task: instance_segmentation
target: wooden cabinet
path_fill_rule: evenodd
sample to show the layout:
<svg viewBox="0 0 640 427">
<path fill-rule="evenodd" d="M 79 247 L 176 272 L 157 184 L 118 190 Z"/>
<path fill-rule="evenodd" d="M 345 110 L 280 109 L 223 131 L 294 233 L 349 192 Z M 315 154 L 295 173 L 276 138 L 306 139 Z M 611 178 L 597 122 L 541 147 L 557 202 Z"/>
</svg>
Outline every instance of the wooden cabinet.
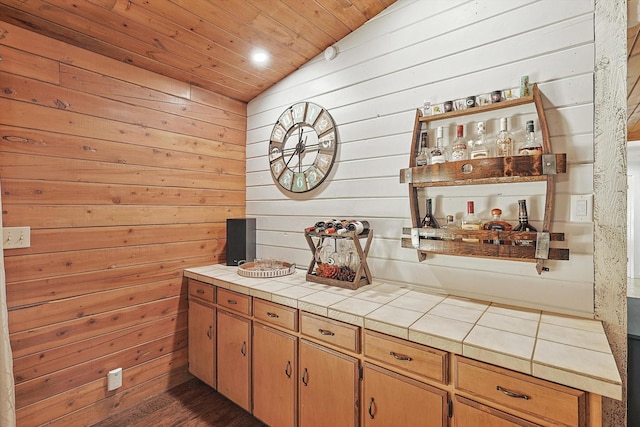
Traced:
<svg viewBox="0 0 640 427">
<path fill-rule="evenodd" d="M 324 347 L 301 338 L 299 345 L 299 427 L 335 426 L 350 427 L 358 425 L 358 399 L 359 361 L 355 358 Z"/>
<path fill-rule="evenodd" d="M 419 261 L 425 261 L 427 253 L 494 258 L 536 262 L 538 274 L 547 269 L 542 266 L 546 259 L 569 260 L 569 249 L 551 248 L 549 242 L 564 241 L 563 233 L 550 233 L 554 199 L 555 183 L 557 174 L 566 172 L 566 154 L 552 154 L 549 132 L 540 93 L 535 83 L 532 88 L 532 95 L 517 99 L 429 116 L 422 116 L 420 109 L 416 113 L 409 167 L 400 171 L 400 182 L 408 184 L 413 227 L 403 229 L 402 247 L 417 249 Z M 541 229 L 535 232 L 496 231 L 486 230 L 480 231 L 433 229 L 421 229 L 420 201 L 423 192 L 430 187 L 512 183 L 546 181 L 545 206 Z M 523 156 L 495 157 L 457 161 L 431 165 L 417 166 L 415 156 L 419 149 L 421 126 L 449 126 L 461 117 L 475 115 L 485 121 L 493 111 L 502 115 L 519 113 L 522 108 L 534 110 L 529 113 L 537 115 L 542 138 L 542 153 Z M 493 244 L 488 242 L 527 240 L 535 243 L 528 245 L 517 245 Z"/>
<path fill-rule="evenodd" d="M 254 321 L 253 333 L 253 415 L 272 427 L 294 427 L 296 423 L 297 391 L 297 337 L 272 328 Z"/>
<path fill-rule="evenodd" d="M 403 427 L 408 426 L 443 427 L 447 425 L 447 392 L 365 362 L 363 376 L 363 397 L 362 401 L 363 427 Z"/>
<path fill-rule="evenodd" d="M 216 389 L 216 309 L 213 305 L 215 298 L 214 287 L 189 279 L 188 283 L 189 299 L 188 322 L 188 360 L 189 372 L 210 386 Z"/>
<path fill-rule="evenodd" d="M 455 409 L 453 418 L 455 427 L 485 427 L 489 426 L 494 427 L 540 427 L 540 425 L 522 419 L 491 407 L 460 396 L 456 396 L 454 405 Z"/>
<path fill-rule="evenodd" d="M 219 309 L 217 313 L 217 390 L 222 394 L 246 410 L 251 412 L 251 320 L 230 313 Z"/>
</svg>

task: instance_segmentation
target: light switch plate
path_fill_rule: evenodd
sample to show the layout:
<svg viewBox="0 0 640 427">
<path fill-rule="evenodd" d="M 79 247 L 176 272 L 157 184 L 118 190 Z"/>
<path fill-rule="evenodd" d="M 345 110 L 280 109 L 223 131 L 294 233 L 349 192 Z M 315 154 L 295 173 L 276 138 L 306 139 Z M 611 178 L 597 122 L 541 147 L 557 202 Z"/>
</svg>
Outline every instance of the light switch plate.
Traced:
<svg viewBox="0 0 640 427">
<path fill-rule="evenodd" d="M 24 227 L 2 227 L 3 241 L 3 249 L 26 248 L 30 247 L 30 229 L 29 225 Z"/>
<path fill-rule="evenodd" d="M 570 222 L 592 222 L 593 212 L 593 195 L 571 195 L 571 199 Z"/>
</svg>

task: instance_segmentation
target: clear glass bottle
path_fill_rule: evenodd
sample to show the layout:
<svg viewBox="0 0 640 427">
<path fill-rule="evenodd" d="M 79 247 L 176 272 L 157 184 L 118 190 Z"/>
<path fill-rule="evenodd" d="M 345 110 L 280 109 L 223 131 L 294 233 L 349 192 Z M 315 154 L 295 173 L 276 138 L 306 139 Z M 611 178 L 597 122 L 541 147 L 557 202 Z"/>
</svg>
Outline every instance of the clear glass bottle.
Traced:
<svg viewBox="0 0 640 427">
<path fill-rule="evenodd" d="M 445 157 L 444 140 L 444 127 L 438 127 L 437 130 L 436 142 L 436 146 L 430 151 L 429 160 L 429 164 L 433 165 L 436 164 L 445 163 L 446 159 Z"/>
<path fill-rule="evenodd" d="M 513 156 L 513 135 L 508 131 L 508 127 L 507 118 L 500 118 L 500 131 L 497 136 L 496 141 L 496 155 L 499 157 Z"/>
<path fill-rule="evenodd" d="M 519 149 L 518 154 L 521 155 L 525 155 L 542 154 L 542 148 L 541 143 L 537 141 L 534 128 L 534 124 L 533 120 L 526 121 L 525 136 L 525 141 Z"/>
<path fill-rule="evenodd" d="M 481 219 L 475 214 L 474 203 L 473 201 L 467 201 L 467 214 L 462 218 L 461 227 L 462 230 L 481 230 L 482 224 Z M 466 238 L 461 241 L 467 242 L 471 242 L 475 243 L 479 242 L 479 239 L 472 239 Z"/>
<path fill-rule="evenodd" d="M 455 222 L 455 219 L 453 215 L 447 215 L 446 220 L 446 224 L 445 224 L 440 227 L 447 230 L 454 231 L 458 228 Z M 455 240 L 453 236 L 449 236 L 445 235 L 442 240 L 446 240 L 451 241 Z"/>
<path fill-rule="evenodd" d="M 536 228 L 529 224 L 528 218 L 528 214 L 526 204 L 526 200 L 518 200 L 518 207 L 519 205 L 518 213 L 518 217 L 519 223 L 513 229 L 513 231 L 518 231 L 537 232 Z M 532 246 L 535 242 L 532 240 L 514 240 L 514 245 L 528 246 Z"/>
<path fill-rule="evenodd" d="M 490 145 L 486 139 L 485 122 L 478 122 L 476 126 L 477 126 L 476 136 L 474 139 L 470 149 L 469 158 L 472 159 L 480 159 L 485 158 L 492 157 L 492 151 Z"/>
<path fill-rule="evenodd" d="M 424 166 L 428 164 L 428 134 L 425 129 L 420 135 L 420 144 L 418 153 L 416 157 L 416 166 Z"/>
<path fill-rule="evenodd" d="M 454 161 L 467 160 L 469 159 L 468 148 L 467 143 L 464 138 L 464 125 L 458 125 L 456 129 L 456 139 L 452 143 L 447 146 L 447 161 Z"/>
<path fill-rule="evenodd" d="M 511 231 L 513 229 L 512 225 L 501 219 L 502 210 L 498 208 L 491 209 L 492 219 L 486 222 L 483 227 L 484 231 L 485 230 Z M 492 240 L 490 241 L 486 241 L 483 243 L 504 244 L 511 245 L 511 241 L 497 240 Z"/>
</svg>

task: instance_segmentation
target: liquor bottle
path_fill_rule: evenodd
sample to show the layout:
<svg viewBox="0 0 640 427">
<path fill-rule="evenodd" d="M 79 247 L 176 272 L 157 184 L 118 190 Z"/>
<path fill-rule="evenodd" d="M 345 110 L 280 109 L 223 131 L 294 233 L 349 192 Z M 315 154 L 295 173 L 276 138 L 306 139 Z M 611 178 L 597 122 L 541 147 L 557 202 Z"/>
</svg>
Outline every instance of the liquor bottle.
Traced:
<svg viewBox="0 0 640 427">
<path fill-rule="evenodd" d="M 526 200 L 518 200 L 518 205 L 519 207 L 518 211 L 519 223 L 513 229 L 513 231 L 518 231 L 537 232 L 536 228 L 529 224 L 528 219 L 528 214 L 526 204 Z M 515 240 L 514 243 L 515 245 L 526 246 L 532 246 L 535 242 L 532 240 Z"/>
<path fill-rule="evenodd" d="M 420 144 L 419 151 L 416 157 L 416 166 L 424 166 L 428 164 L 428 134 L 426 130 L 421 133 L 420 138 Z"/>
<path fill-rule="evenodd" d="M 429 158 L 429 162 L 431 165 L 443 163 L 446 161 L 445 154 L 444 143 L 444 139 L 443 135 L 444 131 L 443 127 L 438 127 L 437 129 L 436 146 L 431 150 Z"/>
<path fill-rule="evenodd" d="M 531 120 L 526 122 L 525 143 L 519 148 L 518 155 L 529 155 L 538 154 L 542 153 L 542 147 L 540 143 L 536 139 L 534 128 L 534 122 Z"/>
<path fill-rule="evenodd" d="M 502 210 L 498 208 L 491 209 L 492 220 L 486 222 L 483 227 L 484 230 L 510 231 L 514 228 L 510 224 L 505 221 L 501 219 Z M 511 241 L 495 240 L 487 241 L 483 243 L 504 244 L 510 245 Z"/>
<path fill-rule="evenodd" d="M 432 211 L 432 198 L 427 198 L 426 201 L 426 213 L 423 219 L 421 224 L 423 228 L 440 228 L 440 226 Z"/>
<path fill-rule="evenodd" d="M 469 155 L 470 159 L 479 159 L 484 158 L 491 157 L 491 149 L 489 144 L 486 139 L 485 130 L 485 122 L 477 122 L 477 135 L 473 142 L 471 146 Z"/>
<path fill-rule="evenodd" d="M 456 129 L 456 138 L 451 144 L 447 146 L 447 161 L 451 161 L 468 160 L 469 157 L 467 144 L 464 138 L 464 125 L 458 125 Z"/>
<path fill-rule="evenodd" d="M 451 231 L 455 231 L 458 228 L 456 224 L 455 225 L 455 220 L 453 215 L 447 215 L 446 220 L 446 224 L 442 225 L 441 228 L 444 229 Z M 453 241 L 454 237 L 453 236 L 445 235 L 445 237 L 443 237 L 443 240 Z"/>
<path fill-rule="evenodd" d="M 500 123 L 500 131 L 497 136 L 496 141 L 496 155 L 499 157 L 513 156 L 513 135 L 508 130 L 507 118 L 501 118 Z"/>
<path fill-rule="evenodd" d="M 462 230 L 481 230 L 481 221 L 479 217 L 475 215 L 474 206 L 474 201 L 467 201 L 467 214 L 462 218 L 461 227 Z M 467 242 L 471 242 L 475 243 L 479 242 L 479 239 L 472 239 L 466 238 L 461 241 Z"/>
</svg>

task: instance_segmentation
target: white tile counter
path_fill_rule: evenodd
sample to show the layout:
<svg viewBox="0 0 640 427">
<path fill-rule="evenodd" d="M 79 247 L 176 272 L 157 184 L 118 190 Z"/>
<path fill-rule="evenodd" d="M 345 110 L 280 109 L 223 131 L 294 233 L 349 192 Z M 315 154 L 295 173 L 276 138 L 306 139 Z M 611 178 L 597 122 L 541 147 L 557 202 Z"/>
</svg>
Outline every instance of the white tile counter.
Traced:
<svg viewBox="0 0 640 427">
<path fill-rule="evenodd" d="M 237 274 L 237 267 L 216 264 L 184 270 L 184 276 L 217 286 L 412 341 L 576 388 L 620 400 L 622 393 L 621 379 L 602 326 L 599 321 L 501 305 L 488 302 L 430 293 L 422 289 L 381 283 L 376 283 L 353 290 L 305 281 L 306 272 L 298 271 L 291 275 L 276 278 L 262 279 L 243 277 Z"/>
</svg>

